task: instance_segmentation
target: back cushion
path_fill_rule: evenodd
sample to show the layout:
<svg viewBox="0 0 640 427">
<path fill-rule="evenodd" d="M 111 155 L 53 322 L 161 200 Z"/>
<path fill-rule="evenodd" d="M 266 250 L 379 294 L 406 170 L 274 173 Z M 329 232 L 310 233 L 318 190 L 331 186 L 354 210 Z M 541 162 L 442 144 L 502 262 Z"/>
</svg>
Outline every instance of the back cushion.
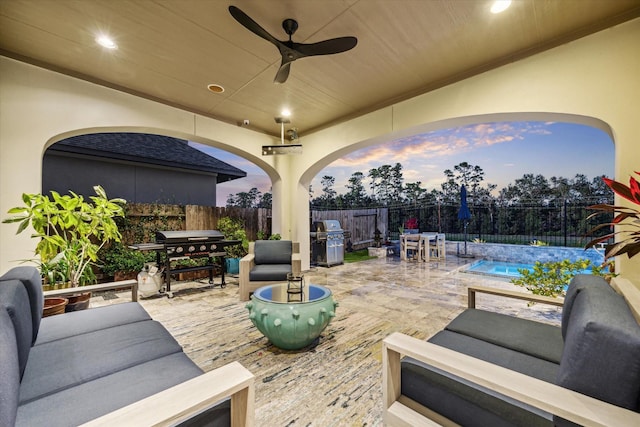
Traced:
<svg viewBox="0 0 640 427">
<path fill-rule="evenodd" d="M 580 274 L 573 277 L 567 289 L 564 301 L 562 315 L 562 324 L 561 322 L 562 338 L 566 337 L 567 322 L 568 323 L 575 298 L 582 289 L 589 288 L 600 288 L 610 292 L 612 295 L 617 294 L 613 288 L 602 277 L 589 274 Z"/>
<path fill-rule="evenodd" d="M 32 329 L 32 319 L 30 309 L 29 297 L 26 289 L 22 282 L 18 280 L 6 280 L 0 282 L 0 303 L 9 316 L 15 332 L 15 340 L 17 344 L 17 352 L 19 360 L 19 372 L 21 377 L 25 368 L 31 347 L 33 334 Z"/>
<path fill-rule="evenodd" d="M 637 411 L 640 394 L 640 328 L 622 296 L 599 286 L 580 290 L 574 298 L 567 327 L 564 349 L 557 378 L 558 385 L 625 408 Z"/>
<path fill-rule="evenodd" d="M 13 323 L 5 308 L 0 303 L 0 407 L 0 426 L 14 426 L 15 422 L 19 398 L 19 390 L 20 380 L 18 356 L 17 348 Z"/>
<path fill-rule="evenodd" d="M 29 296 L 30 304 L 30 310 L 32 318 L 32 326 L 33 334 L 32 345 L 36 340 L 43 311 L 44 299 L 42 285 L 42 280 L 38 269 L 30 266 L 21 266 L 13 268 L 0 277 L 0 282 L 7 280 L 18 280 L 22 282 Z"/>
<path fill-rule="evenodd" d="M 257 240 L 254 247 L 255 263 L 258 264 L 291 264 L 292 260 L 292 242 L 287 240 Z"/>
</svg>

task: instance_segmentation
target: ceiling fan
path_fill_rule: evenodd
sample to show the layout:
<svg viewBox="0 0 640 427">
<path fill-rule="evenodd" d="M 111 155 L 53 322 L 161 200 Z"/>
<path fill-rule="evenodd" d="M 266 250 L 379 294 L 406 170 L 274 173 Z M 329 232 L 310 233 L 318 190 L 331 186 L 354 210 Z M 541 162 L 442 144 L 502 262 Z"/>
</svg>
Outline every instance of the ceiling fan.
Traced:
<svg viewBox="0 0 640 427">
<path fill-rule="evenodd" d="M 287 79 L 289 75 L 291 63 L 295 60 L 309 56 L 326 55 L 339 53 L 347 51 L 355 47 L 357 43 L 357 37 L 341 37 L 310 44 L 296 43 L 291 40 L 291 36 L 295 33 L 298 28 L 298 24 L 296 20 L 292 19 L 286 19 L 281 23 L 284 30 L 289 37 L 289 41 L 281 41 L 272 36 L 251 18 L 241 10 L 234 6 L 229 6 L 229 11 L 236 20 L 250 31 L 275 45 L 281 53 L 282 59 L 280 67 L 274 79 L 274 83 L 284 83 Z"/>
</svg>

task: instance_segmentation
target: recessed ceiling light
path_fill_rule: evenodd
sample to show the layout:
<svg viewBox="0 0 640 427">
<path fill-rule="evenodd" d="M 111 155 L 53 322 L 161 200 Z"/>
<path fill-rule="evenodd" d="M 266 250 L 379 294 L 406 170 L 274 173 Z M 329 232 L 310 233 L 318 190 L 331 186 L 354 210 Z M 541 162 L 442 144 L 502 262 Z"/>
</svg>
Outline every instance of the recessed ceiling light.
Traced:
<svg viewBox="0 0 640 427">
<path fill-rule="evenodd" d="M 224 92 L 225 88 L 220 85 L 216 84 L 209 84 L 207 87 L 209 91 L 213 92 L 214 93 L 220 93 Z"/>
<path fill-rule="evenodd" d="M 500 13 L 504 11 L 510 6 L 511 2 L 511 0 L 495 0 L 492 6 L 491 7 L 490 11 L 495 14 Z"/>
<path fill-rule="evenodd" d="M 108 49 L 117 49 L 117 44 L 109 37 L 105 35 L 101 35 L 96 38 L 96 42 L 102 46 Z"/>
</svg>

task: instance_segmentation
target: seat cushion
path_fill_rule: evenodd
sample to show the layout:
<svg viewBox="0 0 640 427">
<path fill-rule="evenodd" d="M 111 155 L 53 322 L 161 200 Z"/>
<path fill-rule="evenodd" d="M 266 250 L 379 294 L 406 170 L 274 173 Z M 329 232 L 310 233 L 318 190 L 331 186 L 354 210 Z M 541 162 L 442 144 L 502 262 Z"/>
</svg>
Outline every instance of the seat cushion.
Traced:
<svg viewBox="0 0 640 427">
<path fill-rule="evenodd" d="M 31 313 L 30 300 L 26 288 L 20 280 L 13 279 L 0 282 L 0 303 L 2 310 L 6 312 L 11 320 L 14 330 L 15 338 L 17 345 L 17 352 L 19 360 L 19 370 L 20 376 L 22 376 L 28 360 L 33 338 L 33 323 Z"/>
<path fill-rule="evenodd" d="M 147 320 L 151 320 L 151 318 L 144 308 L 138 303 L 134 302 L 129 302 L 94 308 L 90 310 L 77 311 L 55 316 L 46 317 L 42 319 L 40 331 L 38 338 L 35 345 L 39 345 L 60 339 L 108 328 Z"/>
<path fill-rule="evenodd" d="M 292 260 L 292 242 L 288 240 L 257 240 L 254 246 L 255 264 L 259 265 L 262 264 L 291 264 Z"/>
<path fill-rule="evenodd" d="M 82 384 L 149 361 L 182 351 L 181 347 L 163 326 L 155 321 L 149 320 L 100 330 L 93 332 L 69 337 L 34 346 L 31 351 L 21 386 L 20 399 L 21 404 Z M 160 370 L 157 375 L 163 375 Z"/>
<path fill-rule="evenodd" d="M 429 365 L 406 356 L 401 363 L 401 394 L 429 408 L 461 425 L 496 426 L 552 426 L 551 415 L 481 386 L 467 381 Z M 464 335 L 448 331 L 441 331 L 429 340 L 429 342 L 529 375 L 535 376 L 546 381 L 554 380 L 558 365 Z"/>
<path fill-rule="evenodd" d="M 439 332 L 427 341 L 450 349 L 521 373 L 547 382 L 554 383 L 557 377 L 559 365 L 533 356 L 454 332 L 446 330 Z"/>
<path fill-rule="evenodd" d="M 467 309 L 450 322 L 445 329 L 482 340 L 500 346 L 552 362 L 556 364 L 560 363 L 564 341 L 559 327 L 535 321 L 519 318 L 498 313 L 475 309 Z"/>
<path fill-rule="evenodd" d="M 13 426 L 15 422 L 20 386 L 20 374 L 18 352 L 18 348 L 16 340 L 14 325 L 5 307 L 0 304 L 0 411 L 0 426 Z"/>
<path fill-rule="evenodd" d="M 562 335 L 565 339 L 566 333 L 567 325 L 572 309 L 575 298 L 580 291 L 587 288 L 599 288 L 610 293 L 612 295 L 616 295 L 615 291 L 602 277 L 588 274 L 581 274 L 573 277 L 567 289 L 564 300 L 562 316 Z"/>
<path fill-rule="evenodd" d="M 260 264 L 253 267 L 249 274 L 249 281 L 283 281 L 287 280 L 287 274 L 292 272 L 292 264 Z"/>
<path fill-rule="evenodd" d="M 159 358 L 86 382 L 59 391 L 45 397 L 21 404 L 18 410 L 16 426 L 76 426 L 125 406 L 197 376 L 203 372 L 184 353 L 180 352 Z"/>
<path fill-rule="evenodd" d="M 564 348 L 557 380 L 558 385 L 625 408 L 638 411 L 638 401 L 640 397 L 640 328 L 622 296 L 598 286 L 582 289 L 575 297 L 568 322 Z"/>
<path fill-rule="evenodd" d="M 38 269 L 31 266 L 20 266 L 13 268 L 0 277 L 0 282 L 11 280 L 19 280 L 24 286 L 29 296 L 31 319 L 32 317 L 32 334 L 33 332 L 32 344 L 36 341 L 43 310 L 44 300 L 42 288 L 42 280 Z"/>
</svg>

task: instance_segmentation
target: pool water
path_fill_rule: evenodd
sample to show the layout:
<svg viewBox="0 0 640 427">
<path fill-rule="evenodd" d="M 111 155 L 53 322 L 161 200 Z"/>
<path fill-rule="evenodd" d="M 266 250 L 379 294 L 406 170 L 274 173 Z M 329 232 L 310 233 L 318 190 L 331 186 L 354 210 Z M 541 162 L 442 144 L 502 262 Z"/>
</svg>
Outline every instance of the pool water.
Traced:
<svg viewBox="0 0 640 427">
<path fill-rule="evenodd" d="M 518 269 L 528 269 L 529 271 L 533 271 L 534 264 L 504 262 L 500 261 L 495 261 L 481 260 L 470 265 L 465 271 L 469 273 L 510 278 L 514 278 L 521 277 L 521 275 L 518 271 Z M 580 273 L 591 274 L 591 269 L 586 269 Z"/>
</svg>

